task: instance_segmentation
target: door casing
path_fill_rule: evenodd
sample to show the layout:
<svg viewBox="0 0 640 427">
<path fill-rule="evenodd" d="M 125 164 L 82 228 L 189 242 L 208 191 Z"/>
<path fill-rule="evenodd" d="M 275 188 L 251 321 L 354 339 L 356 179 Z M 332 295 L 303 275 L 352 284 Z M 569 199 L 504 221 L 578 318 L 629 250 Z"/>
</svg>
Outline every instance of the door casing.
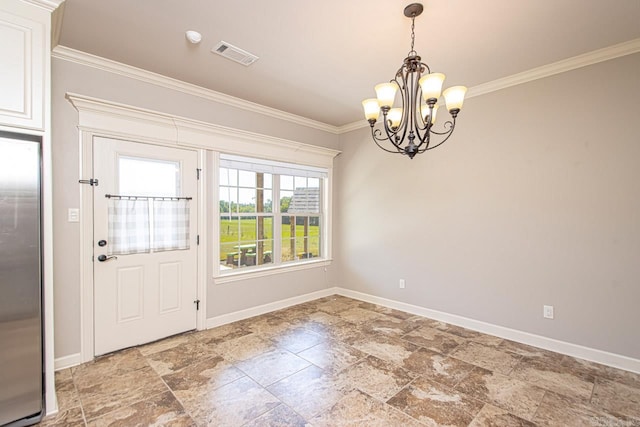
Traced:
<svg viewBox="0 0 640 427">
<path fill-rule="evenodd" d="M 84 363 L 94 359 L 94 313 L 93 309 L 94 299 L 93 258 L 93 230 L 94 226 L 93 215 L 93 186 L 86 184 L 79 184 L 81 214 L 80 219 L 80 310 L 81 320 L 80 324 L 81 344 L 80 354 L 70 364 Z M 195 149 L 198 154 L 198 167 L 201 171 L 197 189 L 200 202 L 197 211 L 197 232 L 200 237 L 197 249 L 197 296 L 200 301 L 196 319 L 196 330 L 202 330 L 206 328 L 206 278 L 207 228 L 205 212 L 207 204 L 206 189 L 207 175 L 205 167 L 205 149 Z M 93 143 L 94 137 L 101 137 L 125 140 L 129 142 L 151 144 L 175 148 L 187 148 L 165 143 L 149 140 L 142 141 L 132 135 L 98 132 L 80 127 L 80 167 L 79 180 L 88 180 L 93 178 Z"/>
</svg>

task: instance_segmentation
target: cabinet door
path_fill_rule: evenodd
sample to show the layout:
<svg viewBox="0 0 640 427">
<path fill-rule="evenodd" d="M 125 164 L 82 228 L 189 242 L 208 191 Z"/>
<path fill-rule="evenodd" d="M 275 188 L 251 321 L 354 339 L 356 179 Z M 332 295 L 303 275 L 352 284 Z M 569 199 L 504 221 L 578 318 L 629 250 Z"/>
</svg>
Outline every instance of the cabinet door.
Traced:
<svg viewBox="0 0 640 427">
<path fill-rule="evenodd" d="M 44 86 L 45 24 L 24 16 L 23 7 L 12 9 L 13 2 L 4 3 L 0 7 L 0 62 L 0 124 L 13 127 L 18 127 L 42 130 L 44 126 L 43 120 L 44 98 Z"/>
</svg>

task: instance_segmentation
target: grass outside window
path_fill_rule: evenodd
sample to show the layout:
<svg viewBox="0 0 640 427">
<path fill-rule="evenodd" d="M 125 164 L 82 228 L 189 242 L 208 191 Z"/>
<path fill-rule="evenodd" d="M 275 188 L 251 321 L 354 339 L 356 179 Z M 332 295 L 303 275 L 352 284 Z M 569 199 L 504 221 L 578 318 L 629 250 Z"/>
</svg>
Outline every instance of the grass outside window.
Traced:
<svg viewBox="0 0 640 427">
<path fill-rule="evenodd" d="M 219 232 L 219 263 L 221 272 L 251 267 L 256 269 L 260 266 L 298 262 L 323 256 L 321 244 L 323 240 L 322 213 L 322 199 L 321 195 L 322 179 L 313 177 L 275 174 L 221 167 L 219 183 L 219 209 L 220 213 Z M 274 205 L 273 200 L 280 202 Z"/>
</svg>

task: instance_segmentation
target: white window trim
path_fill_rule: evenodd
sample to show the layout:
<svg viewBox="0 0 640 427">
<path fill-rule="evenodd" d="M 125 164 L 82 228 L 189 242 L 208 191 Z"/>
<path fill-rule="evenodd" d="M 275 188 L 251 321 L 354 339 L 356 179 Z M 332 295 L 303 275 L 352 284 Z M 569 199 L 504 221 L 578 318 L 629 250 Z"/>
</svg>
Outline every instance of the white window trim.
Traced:
<svg viewBox="0 0 640 427">
<path fill-rule="evenodd" d="M 241 281 L 292 272 L 329 266 L 333 259 L 319 259 L 315 260 L 301 261 L 256 269 L 244 269 L 238 270 L 214 277 L 215 285 L 220 285 L 238 281 Z"/>
<path fill-rule="evenodd" d="M 216 285 L 239 281 L 312 268 L 325 267 L 332 263 L 332 204 L 333 168 L 319 165 L 315 166 L 326 171 L 326 178 L 320 178 L 324 180 L 322 187 L 324 194 L 322 198 L 323 206 L 322 218 L 325 231 L 322 236 L 321 247 L 324 248 L 323 257 L 318 259 L 300 260 L 292 262 L 285 262 L 277 265 L 249 267 L 225 272 L 221 271 L 219 262 L 213 262 L 220 259 L 220 238 L 219 227 L 214 227 L 212 255 L 213 271 L 213 278 Z M 212 184 L 212 193 L 214 207 L 219 206 L 219 186 L 220 152 L 214 152 L 213 175 L 215 179 Z M 219 209 L 213 209 L 213 218 L 214 224 L 220 224 L 220 214 Z M 276 240 L 274 235 L 274 250 L 280 250 L 276 245 Z M 246 155 L 247 158 L 256 158 L 256 155 Z"/>
</svg>

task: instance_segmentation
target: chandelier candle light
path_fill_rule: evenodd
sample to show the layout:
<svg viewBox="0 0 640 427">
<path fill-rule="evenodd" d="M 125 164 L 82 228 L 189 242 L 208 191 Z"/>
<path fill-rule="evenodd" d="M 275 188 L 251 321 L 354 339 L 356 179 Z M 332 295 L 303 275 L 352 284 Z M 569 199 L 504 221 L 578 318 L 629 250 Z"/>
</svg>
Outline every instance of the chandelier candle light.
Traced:
<svg viewBox="0 0 640 427">
<path fill-rule="evenodd" d="M 383 150 L 392 153 L 406 154 L 411 160 L 415 155 L 437 147 L 445 142 L 452 135 L 456 122 L 456 118 L 462 107 L 467 88 L 463 86 L 450 87 L 442 93 L 452 120 L 445 122 L 443 131 L 439 132 L 433 129 L 436 119 L 442 87 L 446 75 L 439 73 L 432 73 L 428 65 L 422 62 L 414 48 L 415 35 L 414 30 L 414 21 L 423 11 L 423 4 L 413 3 L 404 8 L 404 15 L 411 18 L 411 48 L 401 67 L 397 72 L 394 79 L 387 83 L 377 84 L 375 88 L 377 99 L 367 99 L 362 102 L 366 118 L 370 125 L 374 141 Z M 385 137 L 380 129 L 374 127 L 380 114 L 382 109 Z M 392 108 L 398 89 L 400 89 L 401 107 Z M 437 135 L 441 139 L 432 145 L 431 135 Z M 389 141 L 392 145 L 387 148 L 380 144 Z M 405 137 L 408 141 L 405 145 Z"/>
</svg>

